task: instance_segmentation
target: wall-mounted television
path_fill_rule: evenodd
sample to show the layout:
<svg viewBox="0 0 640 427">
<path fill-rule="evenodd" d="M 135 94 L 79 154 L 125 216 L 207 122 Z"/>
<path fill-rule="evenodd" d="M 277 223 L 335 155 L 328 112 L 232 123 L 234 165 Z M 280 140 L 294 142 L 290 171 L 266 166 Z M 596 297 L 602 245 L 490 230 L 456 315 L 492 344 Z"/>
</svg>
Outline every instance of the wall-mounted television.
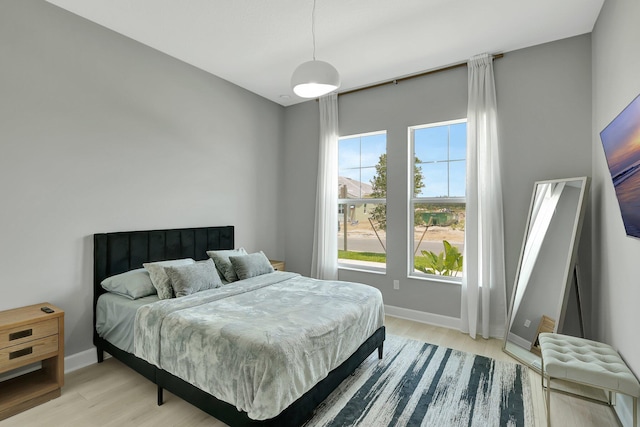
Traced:
<svg viewBox="0 0 640 427">
<path fill-rule="evenodd" d="M 608 166 L 621 212 L 624 225 L 627 235 L 640 238 L 640 95 L 638 95 L 600 134 Z"/>
</svg>

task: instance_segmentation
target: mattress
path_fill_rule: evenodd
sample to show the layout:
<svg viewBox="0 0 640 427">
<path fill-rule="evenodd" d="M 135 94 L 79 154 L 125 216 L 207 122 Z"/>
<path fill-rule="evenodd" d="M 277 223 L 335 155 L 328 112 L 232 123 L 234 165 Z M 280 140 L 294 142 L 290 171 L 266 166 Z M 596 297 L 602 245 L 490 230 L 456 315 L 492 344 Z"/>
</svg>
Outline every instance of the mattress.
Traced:
<svg viewBox="0 0 640 427">
<path fill-rule="evenodd" d="M 136 312 L 142 306 L 159 301 L 158 295 L 152 295 L 134 300 L 112 293 L 104 293 L 98 299 L 96 309 L 96 330 L 99 336 L 120 349 L 130 353 L 134 353 L 134 327 Z"/>
</svg>

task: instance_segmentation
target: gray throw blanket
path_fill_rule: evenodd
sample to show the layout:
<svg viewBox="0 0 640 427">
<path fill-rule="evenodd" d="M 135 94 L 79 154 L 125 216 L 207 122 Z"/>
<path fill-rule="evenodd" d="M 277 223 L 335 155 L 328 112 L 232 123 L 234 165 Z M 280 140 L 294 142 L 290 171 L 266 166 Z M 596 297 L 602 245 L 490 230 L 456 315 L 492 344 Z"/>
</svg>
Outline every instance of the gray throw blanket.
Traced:
<svg viewBox="0 0 640 427">
<path fill-rule="evenodd" d="M 276 416 L 347 359 L 373 332 L 383 325 L 384 313 L 381 292 L 375 288 L 361 284 L 337 281 L 321 281 L 285 272 L 274 272 L 180 298 L 159 301 L 139 308 L 136 315 L 134 338 L 135 355 L 146 360 L 247 413 L 250 418 L 262 420 Z"/>
</svg>

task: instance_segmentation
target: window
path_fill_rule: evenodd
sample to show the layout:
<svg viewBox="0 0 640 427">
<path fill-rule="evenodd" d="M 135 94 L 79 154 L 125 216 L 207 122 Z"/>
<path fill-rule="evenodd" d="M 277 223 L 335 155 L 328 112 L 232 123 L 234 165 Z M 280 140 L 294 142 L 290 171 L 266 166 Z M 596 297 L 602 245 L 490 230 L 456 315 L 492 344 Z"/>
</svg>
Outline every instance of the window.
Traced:
<svg viewBox="0 0 640 427">
<path fill-rule="evenodd" d="M 341 267 L 363 268 L 376 270 L 386 268 L 386 132 L 370 133 L 343 137 L 338 140 L 338 214 L 338 262 Z"/>
<path fill-rule="evenodd" d="M 410 272 L 414 275 L 428 274 L 461 279 L 464 242 L 466 174 L 466 119 L 446 122 L 408 128 L 411 147 L 410 170 L 414 170 L 411 182 L 410 213 L 410 241 L 413 249 L 410 258 Z"/>
</svg>

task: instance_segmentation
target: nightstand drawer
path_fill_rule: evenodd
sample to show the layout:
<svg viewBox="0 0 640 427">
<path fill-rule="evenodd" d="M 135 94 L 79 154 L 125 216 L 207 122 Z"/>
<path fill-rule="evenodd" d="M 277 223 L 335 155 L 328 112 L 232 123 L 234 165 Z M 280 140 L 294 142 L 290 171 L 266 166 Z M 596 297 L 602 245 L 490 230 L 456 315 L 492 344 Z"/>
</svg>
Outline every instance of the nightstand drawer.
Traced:
<svg viewBox="0 0 640 427">
<path fill-rule="evenodd" d="M 37 361 L 42 360 L 42 356 L 58 352 L 58 335 L 53 335 L 25 343 L 0 349 L 0 372 L 11 370 Z"/>
<path fill-rule="evenodd" d="M 58 334 L 58 319 L 56 318 L 51 319 L 23 326 L 4 329 L 0 332 L 0 349 L 4 350 L 5 348 L 15 346 L 41 338 L 56 334 Z"/>
</svg>

